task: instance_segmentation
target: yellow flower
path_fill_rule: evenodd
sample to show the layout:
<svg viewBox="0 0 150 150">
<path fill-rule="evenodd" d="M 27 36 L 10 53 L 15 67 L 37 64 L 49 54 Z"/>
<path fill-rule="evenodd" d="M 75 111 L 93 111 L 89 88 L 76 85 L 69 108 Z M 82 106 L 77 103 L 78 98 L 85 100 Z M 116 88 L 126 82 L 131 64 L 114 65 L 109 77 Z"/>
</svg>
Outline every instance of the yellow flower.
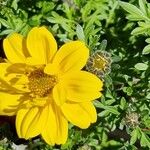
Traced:
<svg viewBox="0 0 150 150">
<path fill-rule="evenodd" d="M 68 129 L 68 121 L 77 126 L 83 129 L 89 127 L 90 123 L 94 123 L 97 118 L 96 110 L 91 100 L 101 97 L 102 83 L 95 75 L 85 71 L 81 71 L 85 64 L 89 56 L 89 51 L 83 42 L 77 41 L 68 42 L 57 50 L 57 45 L 55 40 L 51 33 L 44 27 L 34 27 L 28 34 L 26 38 L 22 37 L 20 34 L 14 33 L 4 40 L 3 46 L 7 58 L 6 63 L 0 63 L 0 115 L 16 115 L 16 127 L 18 135 L 21 138 L 29 139 L 38 135 L 41 135 L 46 142 L 51 145 L 65 143 L 67 139 Z"/>
</svg>

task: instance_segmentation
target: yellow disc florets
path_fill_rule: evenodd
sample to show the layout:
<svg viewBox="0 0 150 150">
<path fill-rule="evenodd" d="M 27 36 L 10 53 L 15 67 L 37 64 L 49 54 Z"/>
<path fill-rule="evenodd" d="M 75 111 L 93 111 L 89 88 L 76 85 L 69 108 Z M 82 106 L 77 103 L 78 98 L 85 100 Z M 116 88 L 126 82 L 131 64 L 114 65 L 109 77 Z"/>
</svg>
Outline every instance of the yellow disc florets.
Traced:
<svg viewBox="0 0 150 150">
<path fill-rule="evenodd" d="M 86 67 L 87 70 L 93 73 L 99 77 L 99 78 L 103 80 L 105 75 L 110 73 L 111 69 L 111 59 L 110 54 L 104 51 L 95 51 L 90 57 L 87 62 Z"/>
<path fill-rule="evenodd" d="M 51 91 L 53 87 L 54 87 L 57 82 L 57 80 L 56 76 L 49 75 L 44 73 L 42 69 L 37 69 L 33 71 L 28 75 L 29 83 L 28 82 L 29 89 L 35 96 L 44 97 L 48 95 Z"/>
<path fill-rule="evenodd" d="M 94 58 L 93 62 L 93 66 L 98 69 L 104 70 L 107 63 L 107 60 L 103 57 L 99 55 L 95 55 Z"/>
</svg>

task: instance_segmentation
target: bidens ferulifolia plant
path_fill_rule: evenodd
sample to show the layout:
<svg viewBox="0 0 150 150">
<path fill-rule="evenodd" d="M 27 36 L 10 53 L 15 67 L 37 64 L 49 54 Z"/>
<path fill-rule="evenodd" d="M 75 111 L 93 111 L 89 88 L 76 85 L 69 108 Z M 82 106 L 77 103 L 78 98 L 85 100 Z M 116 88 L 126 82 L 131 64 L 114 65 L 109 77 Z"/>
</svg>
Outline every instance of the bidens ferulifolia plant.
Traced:
<svg viewBox="0 0 150 150">
<path fill-rule="evenodd" d="M 134 150 L 139 149 L 146 150 L 150 150 L 150 45 L 150 4 L 148 0 L 50 0 L 40 0 L 36 1 L 30 0 L 0 0 L 0 86 L 0 149 L 22 149 L 21 145 L 29 149 L 56 150 L 114 150 Z"/>
</svg>

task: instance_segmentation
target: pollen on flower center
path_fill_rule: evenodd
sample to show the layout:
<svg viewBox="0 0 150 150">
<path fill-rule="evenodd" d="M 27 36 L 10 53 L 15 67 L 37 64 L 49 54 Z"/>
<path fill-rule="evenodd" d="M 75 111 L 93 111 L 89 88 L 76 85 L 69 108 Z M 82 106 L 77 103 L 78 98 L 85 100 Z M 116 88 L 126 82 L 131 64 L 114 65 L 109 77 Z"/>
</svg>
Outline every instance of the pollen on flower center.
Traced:
<svg viewBox="0 0 150 150">
<path fill-rule="evenodd" d="M 32 71 L 28 76 L 29 83 L 28 84 L 29 89 L 35 96 L 44 97 L 48 95 L 51 91 L 53 87 L 54 87 L 57 82 L 57 80 L 56 76 L 52 76 L 44 73 L 42 69 L 39 69 Z"/>
</svg>

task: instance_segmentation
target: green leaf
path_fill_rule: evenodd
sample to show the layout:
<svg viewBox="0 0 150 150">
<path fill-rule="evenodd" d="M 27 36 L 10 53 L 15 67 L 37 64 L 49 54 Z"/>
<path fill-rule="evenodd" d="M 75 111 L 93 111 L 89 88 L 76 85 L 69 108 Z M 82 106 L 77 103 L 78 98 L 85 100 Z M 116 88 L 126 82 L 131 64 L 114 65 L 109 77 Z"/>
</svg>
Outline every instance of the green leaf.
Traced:
<svg viewBox="0 0 150 150">
<path fill-rule="evenodd" d="M 11 7 L 13 7 L 16 11 L 18 7 L 18 4 L 19 0 L 13 0 Z"/>
<path fill-rule="evenodd" d="M 145 55 L 150 53 L 150 44 L 146 46 L 145 46 L 142 52 L 142 54 L 144 54 Z"/>
<path fill-rule="evenodd" d="M 78 24 L 77 23 L 76 32 L 77 36 L 79 40 L 85 41 L 85 37 L 84 32 L 82 26 L 81 26 Z"/>
<path fill-rule="evenodd" d="M 139 9 L 135 6 L 129 3 L 125 2 L 120 2 L 120 6 L 126 11 L 134 17 L 139 19 L 137 20 L 146 20 L 144 19 L 149 20 L 150 20 L 146 15 L 145 17 L 145 14 Z"/>
<path fill-rule="evenodd" d="M 145 26 L 141 26 L 134 29 L 131 33 L 133 35 L 145 34 L 149 34 L 150 30 L 150 25 L 148 24 L 149 25 L 145 24 Z"/>
<path fill-rule="evenodd" d="M 110 105 L 114 103 L 115 101 L 115 99 L 110 99 L 112 100 L 107 100 L 105 101 L 106 105 Z"/>
<path fill-rule="evenodd" d="M 10 28 L 10 26 L 9 22 L 8 22 L 5 20 L 1 18 L 0 17 L 0 22 L 4 27 L 9 28 Z"/>
<path fill-rule="evenodd" d="M 26 36 L 30 29 L 30 27 L 31 26 L 28 25 L 24 26 L 20 33 L 25 36 Z"/>
<path fill-rule="evenodd" d="M 146 97 L 148 99 L 150 99 L 150 93 L 148 93 Z"/>
<path fill-rule="evenodd" d="M 147 70 L 148 66 L 147 64 L 143 63 L 137 63 L 135 66 L 136 69 L 139 70 L 144 70 L 142 71 Z"/>
<path fill-rule="evenodd" d="M 103 117 L 108 115 L 110 113 L 106 110 L 105 110 L 103 111 L 102 111 L 99 113 L 98 114 L 99 117 Z"/>
<path fill-rule="evenodd" d="M 128 96 L 131 96 L 133 92 L 132 87 L 124 87 L 123 90 L 126 94 L 127 93 Z"/>
<path fill-rule="evenodd" d="M 47 13 L 52 10 L 53 10 L 55 6 L 53 2 L 48 2 L 44 1 L 43 4 L 42 9 L 42 13 Z"/>
<path fill-rule="evenodd" d="M 150 44 L 150 38 L 147 38 L 145 41 Z"/>
<path fill-rule="evenodd" d="M 140 11 L 141 10 L 146 16 L 147 14 L 147 9 L 146 4 L 146 0 L 139 0 Z"/>
<path fill-rule="evenodd" d="M 150 138 L 143 132 L 141 132 L 141 142 L 140 140 L 141 146 L 147 147 L 146 146 L 150 148 Z"/>
<path fill-rule="evenodd" d="M 139 132 L 138 128 L 136 128 L 131 132 L 131 136 L 130 143 L 131 145 L 135 143 L 136 142 L 138 138 Z"/>
<path fill-rule="evenodd" d="M 0 32 L 0 36 L 5 35 L 9 35 L 9 34 L 14 32 L 14 30 L 10 29 L 5 29 L 7 30 L 2 30 L 4 31 Z"/>
<path fill-rule="evenodd" d="M 113 114 L 119 115 L 120 114 L 117 109 L 116 107 L 112 106 L 105 106 L 105 108 L 103 109 L 105 109 Z"/>
<path fill-rule="evenodd" d="M 101 144 L 105 144 L 107 142 L 108 138 L 108 137 L 105 131 L 103 131 L 102 134 L 102 139 Z"/>
<path fill-rule="evenodd" d="M 112 57 L 113 62 L 116 63 L 122 60 L 123 59 L 119 56 L 115 55 Z"/>
<path fill-rule="evenodd" d="M 40 25 L 41 21 L 42 15 L 36 15 L 32 16 L 29 20 L 29 25 L 33 26 L 37 26 Z"/>
<path fill-rule="evenodd" d="M 145 33 L 145 31 L 146 29 L 142 27 L 138 27 L 134 29 L 131 33 L 131 35 L 136 35 Z"/>
<path fill-rule="evenodd" d="M 105 95 L 107 98 L 114 99 L 114 98 L 110 90 L 108 88 L 106 91 L 106 95 Z"/>
<path fill-rule="evenodd" d="M 127 103 L 125 98 L 123 96 L 121 99 L 120 106 L 123 111 L 127 106 Z"/>
<path fill-rule="evenodd" d="M 129 16 L 128 14 L 126 18 L 129 20 L 134 21 L 146 20 L 144 19 L 143 19 L 139 16 L 137 16 L 129 14 Z"/>
<path fill-rule="evenodd" d="M 106 112 L 108 112 L 118 115 L 120 114 L 117 109 L 117 107 L 113 106 L 109 106 L 105 105 L 98 101 L 94 101 L 96 102 L 94 103 L 97 108 L 101 108 L 106 110 Z"/>
<path fill-rule="evenodd" d="M 107 40 L 103 40 L 100 45 L 100 51 L 104 51 L 106 49 L 107 45 Z"/>
</svg>

